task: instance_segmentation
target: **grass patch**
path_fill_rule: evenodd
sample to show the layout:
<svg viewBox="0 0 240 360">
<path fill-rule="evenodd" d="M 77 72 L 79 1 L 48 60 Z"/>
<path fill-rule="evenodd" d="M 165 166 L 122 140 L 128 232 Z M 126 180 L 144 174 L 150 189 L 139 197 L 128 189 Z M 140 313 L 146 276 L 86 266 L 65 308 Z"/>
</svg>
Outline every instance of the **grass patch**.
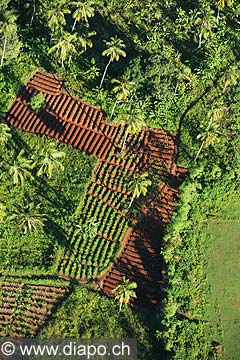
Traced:
<svg viewBox="0 0 240 360">
<path fill-rule="evenodd" d="M 239 332 L 240 334 L 240 291 L 239 287 L 240 275 L 240 244 L 239 240 L 240 228 L 240 222 L 239 217 L 240 205 L 235 202 L 233 202 L 225 207 L 217 220 L 212 221 L 209 225 L 206 233 L 207 249 L 207 256 L 206 275 L 209 285 L 209 305 L 207 308 L 205 318 L 215 322 L 205 324 L 210 328 L 209 333 L 217 335 L 218 342 L 223 345 L 223 350 L 222 359 L 227 360 L 238 360 L 240 351 Z"/>
</svg>

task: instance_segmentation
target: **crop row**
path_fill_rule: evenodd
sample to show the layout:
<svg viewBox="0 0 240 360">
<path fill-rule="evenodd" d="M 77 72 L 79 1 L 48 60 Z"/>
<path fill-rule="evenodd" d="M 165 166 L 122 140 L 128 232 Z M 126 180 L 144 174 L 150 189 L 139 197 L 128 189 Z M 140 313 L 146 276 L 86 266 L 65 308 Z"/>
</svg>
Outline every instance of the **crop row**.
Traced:
<svg viewBox="0 0 240 360">
<path fill-rule="evenodd" d="M 127 195 L 117 189 L 104 186 L 98 182 L 97 183 L 93 183 L 91 187 L 89 188 L 88 193 L 92 195 L 94 197 L 96 197 L 104 202 L 108 202 L 113 207 L 116 209 L 120 209 L 121 211 L 121 205 L 123 205 L 127 199 Z"/>
<path fill-rule="evenodd" d="M 0 291 L 1 295 L 0 299 L 0 336 L 11 336 L 13 337 L 34 336 L 45 322 L 46 318 L 51 312 L 54 307 L 62 300 L 63 300 L 68 291 L 67 288 L 56 288 L 56 292 L 54 292 L 53 287 L 49 290 L 47 286 L 34 286 L 12 283 L 0 283 Z"/>
<path fill-rule="evenodd" d="M 127 220 L 125 216 L 120 212 L 116 209 L 104 202 L 100 201 L 98 197 L 89 196 L 89 197 L 83 211 L 83 218 L 86 223 L 93 218 L 98 225 L 98 232 L 102 234 L 103 236 L 113 240 L 114 241 L 120 241 L 122 237 L 124 229 L 127 224 Z M 119 206 L 121 205 L 121 201 L 123 197 L 121 194 L 117 194 L 115 201 L 119 201 Z"/>
<path fill-rule="evenodd" d="M 108 186 L 109 187 L 114 187 L 114 188 L 119 190 L 120 191 L 127 191 L 128 189 L 128 184 L 129 180 L 132 176 L 132 172 L 123 168 L 115 166 L 115 164 L 110 163 L 102 163 L 102 165 L 96 177 L 96 182 L 100 182 L 104 185 Z"/>
<path fill-rule="evenodd" d="M 64 271 L 65 276 L 71 276 L 77 278 L 83 277 L 82 273 L 85 273 L 84 277 L 89 277 L 89 272 L 91 272 L 90 276 L 95 276 L 101 272 L 105 268 L 109 266 L 113 260 L 115 254 L 119 247 L 119 244 L 112 242 L 106 240 L 98 236 L 96 236 L 92 241 L 88 241 L 90 240 L 81 238 L 79 242 L 79 236 L 76 240 L 73 247 L 69 250 L 65 256 L 65 262 L 62 263 L 62 268 L 60 268 L 60 271 Z"/>
</svg>

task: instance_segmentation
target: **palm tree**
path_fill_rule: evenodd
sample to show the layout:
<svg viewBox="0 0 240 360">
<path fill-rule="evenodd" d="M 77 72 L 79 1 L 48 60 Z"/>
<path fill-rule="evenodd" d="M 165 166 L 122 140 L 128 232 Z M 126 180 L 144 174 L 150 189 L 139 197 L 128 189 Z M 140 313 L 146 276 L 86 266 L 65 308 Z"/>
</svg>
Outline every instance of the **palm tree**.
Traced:
<svg viewBox="0 0 240 360">
<path fill-rule="evenodd" d="M 10 216 L 10 220 L 16 222 L 18 226 L 23 232 L 25 234 L 32 231 L 36 231 L 37 227 L 40 227 L 47 221 L 46 214 L 42 213 L 41 210 L 41 205 L 40 203 L 36 205 L 35 206 L 34 202 L 29 202 L 31 203 L 25 204 L 22 206 L 15 205 L 14 210 Z"/>
<path fill-rule="evenodd" d="M 222 11 L 225 7 L 226 6 L 231 6 L 234 2 L 234 0 L 214 0 L 215 5 L 216 5 L 218 10 L 217 17 L 217 21 L 219 20 L 220 12 L 221 9 Z"/>
<path fill-rule="evenodd" d="M 120 115 L 118 119 L 119 122 L 126 126 L 125 133 L 125 134 L 122 147 L 121 152 L 124 150 L 128 134 L 135 134 L 141 130 L 142 126 L 146 125 L 145 124 L 142 114 L 139 112 L 134 111 L 130 111 Z"/>
<path fill-rule="evenodd" d="M 90 219 L 85 222 L 86 223 L 81 223 L 75 226 L 76 229 L 74 233 L 74 236 L 81 235 L 83 239 L 87 239 L 88 240 L 94 238 L 94 237 L 97 233 L 98 229 L 98 224 L 94 218 L 90 218 Z"/>
<path fill-rule="evenodd" d="M 130 208 L 135 198 L 139 198 L 141 195 L 146 196 L 148 188 L 149 185 L 150 187 L 152 183 L 151 181 L 148 177 L 148 173 L 144 172 L 146 173 L 140 174 L 142 175 L 136 174 L 138 175 L 134 176 L 133 180 L 129 182 L 130 191 L 132 192 L 132 197 L 129 205 L 128 208 Z"/>
<path fill-rule="evenodd" d="M 12 35 L 12 34 L 16 32 L 17 28 L 15 22 L 17 18 L 13 11 L 6 11 L 4 15 L 4 20 L 1 31 L 3 35 L 4 41 L 3 45 L 2 54 L 1 58 L 0 67 L 2 67 L 6 52 L 7 48 L 7 44 L 9 39 Z"/>
<path fill-rule="evenodd" d="M 202 45 L 202 39 L 204 38 L 206 39 L 210 34 L 212 30 L 216 25 L 216 19 L 214 11 L 209 8 L 211 7 L 206 7 L 208 8 L 203 9 L 203 11 L 197 13 L 197 15 L 199 15 L 195 20 L 195 24 L 198 28 L 199 26 L 198 44 L 199 49 Z"/>
<path fill-rule="evenodd" d="M 95 36 L 96 34 L 96 32 L 94 31 L 92 31 L 86 34 L 81 34 L 81 35 L 77 37 L 76 44 L 76 46 L 78 46 L 85 51 L 87 50 L 87 47 L 92 48 L 93 44 L 91 37 Z"/>
<path fill-rule="evenodd" d="M 63 3 L 55 7 L 55 8 L 48 10 L 47 14 L 48 20 L 48 24 L 50 28 L 52 31 L 50 40 L 52 40 L 52 38 L 56 28 L 60 26 L 65 26 L 66 24 L 65 14 L 69 14 L 71 13 L 69 9 L 67 9 L 65 4 Z"/>
<path fill-rule="evenodd" d="M 76 8 L 75 12 L 73 14 L 73 19 L 75 19 L 72 29 L 72 33 L 74 31 L 77 21 L 78 23 L 81 19 L 85 20 L 86 23 L 88 23 L 88 18 L 93 17 L 95 12 L 95 8 L 93 2 L 89 2 L 87 1 L 83 2 L 77 1 L 79 2 L 74 2 L 73 4 Z"/>
<path fill-rule="evenodd" d="M 116 97 L 116 99 L 114 103 L 110 117 L 111 119 L 113 116 L 113 114 L 115 109 L 118 102 L 124 101 L 130 96 L 132 88 L 134 83 L 132 82 L 130 82 L 124 79 L 120 80 L 116 79 L 114 79 L 110 82 L 113 84 L 115 84 L 114 88 L 112 90 Z"/>
<path fill-rule="evenodd" d="M 47 149 L 43 149 L 41 153 L 42 159 L 41 157 L 40 163 L 40 167 L 37 173 L 38 177 L 44 174 L 49 178 L 51 178 L 53 173 L 53 171 L 62 171 L 64 170 L 64 166 L 62 164 L 59 160 L 67 155 L 63 152 L 57 150 L 54 143 L 50 143 L 50 144 Z"/>
<path fill-rule="evenodd" d="M 219 125 L 218 121 L 222 119 L 224 114 L 224 109 L 214 109 L 209 113 L 211 116 L 207 127 L 206 130 L 197 136 L 197 139 L 200 139 L 202 142 L 200 147 L 193 161 L 196 161 L 205 145 L 207 147 L 214 144 L 215 142 L 219 142 L 219 136 L 221 133 L 219 130 Z"/>
<path fill-rule="evenodd" d="M 0 124 L 0 146 L 4 146 L 8 141 L 11 137 L 12 136 L 10 130 L 10 128 L 5 124 Z"/>
<path fill-rule="evenodd" d="M 116 300 L 120 302 L 120 306 L 119 310 L 121 311 L 122 307 L 123 304 L 127 304 L 130 302 L 131 298 L 137 298 L 135 290 L 137 287 L 137 283 L 135 282 L 129 282 L 131 281 L 124 276 L 123 276 L 122 280 L 119 282 L 115 289 L 113 289 L 113 293 L 115 294 L 115 300 Z"/>
<path fill-rule="evenodd" d="M 76 52 L 76 48 L 74 44 L 77 40 L 77 34 L 72 34 L 65 32 L 64 33 L 62 37 L 57 44 L 50 48 L 48 52 L 51 53 L 56 52 L 57 58 L 58 56 L 61 60 L 61 64 L 63 68 L 64 66 L 64 62 L 67 58 L 71 56 L 71 54 Z"/>
<path fill-rule="evenodd" d="M 123 50 L 126 46 L 121 39 L 120 39 L 115 36 L 116 37 L 111 37 L 111 41 L 105 41 L 107 48 L 107 49 L 102 52 L 102 55 L 105 56 L 109 57 L 109 60 L 106 66 L 100 83 L 100 87 L 101 87 L 103 82 L 106 75 L 107 70 L 111 62 L 115 61 L 119 61 L 120 57 L 121 56 L 126 57 L 126 52 Z"/>
<path fill-rule="evenodd" d="M 19 153 L 17 157 L 14 161 L 12 165 L 9 166 L 9 173 L 13 178 L 13 184 L 16 185 L 20 184 L 22 187 L 24 184 L 25 179 L 33 180 L 33 177 L 31 171 L 35 167 L 36 163 L 32 160 L 25 157 L 25 153 L 23 149 L 19 152 Z"/>
</svg>

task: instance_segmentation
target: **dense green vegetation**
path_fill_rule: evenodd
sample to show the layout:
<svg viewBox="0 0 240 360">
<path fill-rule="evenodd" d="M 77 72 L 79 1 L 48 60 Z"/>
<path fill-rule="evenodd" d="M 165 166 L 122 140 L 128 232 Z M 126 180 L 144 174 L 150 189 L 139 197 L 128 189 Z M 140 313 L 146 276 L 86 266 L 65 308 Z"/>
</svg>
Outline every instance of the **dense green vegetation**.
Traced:
<svg viewBox="0 0 240 360">
<path fill-rule="evenodd" d="M 73 338 L 109 338 L 138 337 L 139 352 L 142 359 L 149 359 L 148 355 L 157 358 L 161 356 L 159 345 L 153 343 L 152 332 L 156 327 L 157 323 L 153 316 L 149 316 L 149 314 L 137 312 L 128 307 L 124 307 L 119 313 L 119 306 L 111 300 L 87 290 L 86 288 L 77 287 L 74 291 L 64 303 L 45 329 L 38 335 L 43 338 L 50 337 L 56 338 L 60 337 Z"/>
<path fill-rule="evenodd" d="M 2 171 L 0 184 L 2 215 L 2 221 L 0 230 L 1 238 L 0 246 L 1 270 L 6 272 L 13 271 L 50 271 L 58 252 L 64 247 L 71 222 L 74 218 L 74 213 L 85 192 L 86 188 L 92 177 L 92 173 L 97 163 L 96 159 L 90 157 L 82 153 L 75 151 L 70 147 L 42 137 L 37 138 L 29 134 L 23 134 L 19 130 L 11 129 L 11 138 L 5 147 L 1 146 L 0 150 L 1 166 Z"/>
<path fill-rule="evenodd" d="M 124 307 L 124 313 L 117 313 L 117 305 L 84 289 L 78 289 L 55 317 L 60 320 L 46 329 L 45 335 L 60 334 L 67 336 L 102 336 L 106 318 L 112 321 L 108 336 L 116 337 L 136 333 L 143 346 L 142 358 L 161 358 L 158 354 L 151 355 L 147 333 L 166 350 L 164 359 L 181 360 L 210 359 L 215 357 L 214 344 L 222 342 L 217 333 L 209 337 L 209 325 L 201 320 L 213 319 L 216 303 L 213 295 L 209 300 L 209 286 L 213 294 L 220 291 L 211 268 L 208 243 L 216 236 L 215 245 L 219 247 L 224 243 L 223 262 L 227 259 L 230 269 L 239 254 L 239 249 L 234 247 L 234 254 L 230 250 L 235 241 L 235 223 L 228 223 L 220 236 L 216 225 L 211 224 L 212 220 L 222 219 L 221 210 L 227 203 L 231 206 L 239 185 L 239 105 L 240 89 L 239 82 L 240 68 L 238 44 L 240 40 L 240 6 L 238 1 L 199 0 L 183 2 L 172 0 L 160 3 L 156 0 L 143 2 L 138 0 L 104 2 L 100 0 L 84 3 L 85 9 L 68 0 L 28 1 L 0 0 L 0 114 L 4 114 L 22 83 L 39 67 L 63 77 L 67 81 L 63 84 L 71 93 L 100 106 L 105 111 L 109 119 L 127 119 L 140 116 L 147 125 L 176 131 L 179 148 L 178 162 L 190 169 L 190 178 L 182 185 L 182 196 L 178 211 L 167 229 L 162 252 L 166 264 L 164 270 L 165 279 L 163 303 L 156 316 L 157 324 L 153 326 L 144 319 L 144 326 L 135 318 L 130 309 Z M 5 271 L 50 271 L 55 257 L 62 253 L 67 227 L 90 180 L 96 161 L 62 144 L 53 143 L 55 150 L 67 154 L 56 160 L 65 168 L 49 172 L 42 162 L 49 146 L 49 140 L 24 134 L 14 130 L 9 131 L 1 124 L 0 133 L 0 220 L 0 250 L 1 268 Z M 128 331 L 121 324 L 128 315 L 138 330 Z M 233 294 L 237 286 L 237 279 L 230 272 L 227 286 Z M 231 322 L 218 325 L 227 334 L 227 327 L 231 328 Z M 118 83 L 112 79 L 122 82 L 122 90 L 113 90 Z M 219 317 L 229 316 L 222 305 Z M 232 353 L 237 353 L 237 339 L 232 344 Z M 80 314 L 76 316 L 72 300 L 77 304 Z M 227 349 L 231 340 L 222 340 Z M 219 271 L 224 275 L 224 268 L 220 262 Z"/>
</svg>

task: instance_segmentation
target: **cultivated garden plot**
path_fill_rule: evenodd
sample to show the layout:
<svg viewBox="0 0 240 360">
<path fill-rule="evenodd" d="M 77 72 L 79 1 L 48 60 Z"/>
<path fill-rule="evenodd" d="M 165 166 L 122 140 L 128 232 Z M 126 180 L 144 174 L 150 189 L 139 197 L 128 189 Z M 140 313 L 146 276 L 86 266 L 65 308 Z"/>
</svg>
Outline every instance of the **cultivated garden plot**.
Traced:
<svg viewBox="0 0 240 360">
<path fill-rule="evenodd" d="M 88 187 L 84 198 L 78 208 L 78 213 L 70 229 L 65 248 L 56 266 L 58 274 L 79 280 L 85 281 L 94 279 L 97 284 L 109 295 L 113 296 L 112 290 L 116 287 L 117 282 L 125 275 L 138 284 L 138 304 L 143 307 L 156 306 L 160 300 L 161 272 L 162 260 L 160 255 L 161 243 L 164 227 L 172 216 L 178 197 L 178 188 L 187 173 L 185 168 L 178 167 L 175 163 L 176 147 L 174 133 L 158 129 L 150 129 L 144 128 L 136 133 L 126 135 L 126 127 L 107 123 L 104 119 L 101 110 L 73 97 L 61 89 L 62 81 L 51 75 L 38 70 L 21 91 L 7 113 L 6 120 L 13 126 L 32 133 L 46 135 L 72 145 L 76 149 L 98 157 L 100 161 L 94 173 L 93 179 Z M 134 198 L 130 185 L 132 180 L 147 173 L 151 184 L 155 184 L 149 188 L 149 193 L 146 204 L 142 199 Z M 43 94 L 43 104 L 38 110 L 32 111 L 31 103 L 37 94 Z"/>
<path fill-rule="evenodd" d="M 51 315 L 56 308 L 68 295 L 70 291 L 67 282 L 62 282 L 58 279 L 58 285 L 54 284 L 54 282 L 46 285 L 42 279 L 34 282 L 34 279 L 16 279 L 5 277 L 0 280 L 0 292 L 1 296 L 0 305 L 0 337 L 34 337 L 42 327 L 46 321 Z"/>
</svg>

